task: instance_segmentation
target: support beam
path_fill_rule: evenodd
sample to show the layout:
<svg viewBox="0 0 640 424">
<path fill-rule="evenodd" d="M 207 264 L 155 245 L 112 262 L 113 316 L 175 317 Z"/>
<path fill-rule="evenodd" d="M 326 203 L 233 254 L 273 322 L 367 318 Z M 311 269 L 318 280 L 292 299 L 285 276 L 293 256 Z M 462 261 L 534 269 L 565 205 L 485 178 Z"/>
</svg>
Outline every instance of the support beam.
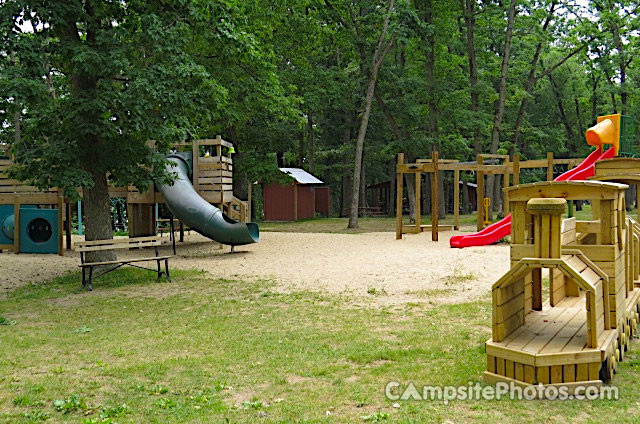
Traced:
<svg viewBox="0 0 640 424">
<path fill-rule="evenodd" d="M 64 217 L 64 199 L 60 194 L 58 197 L 58 201 L 57 205 L 58 209 L 58 255 L 63 257 L 64 253 L 63 251 L 64 245 L 63 241 L 64 223 L 63 224 Z"/>
<path fill-rule="evenodd" d="M 459 220 L 460 198 L 460 170 L 454 170 L 454 228 L 455 230 L 459 230 Z"/>
<path fill-rule="evenodd" d="M 20 196 L 16 195 L 14 198 L 14 236 L 13 245 L 14 253 L 17 254 L 20 252 Z"/>
<path fill-rule="evenodd" d="M 249 181 L 248 188 L 247 211 L 247 216 L 248 222 L 252 222 L 252 190 L 253 184 Z"/>
<path fill-rule="evenodd" d="M 422 190 L 421 186 L 422 178 L 422 173 L 415 173 L 415 216 L 416 234 L 420 233 L 421 220 L 422 216 L 422 212 L 421 208 L 422 204 Z"/>
<path fill-rule="evenodd" d="M 432 218 L 432 222 L 431 226 L 432 230 L 432 241 L 438 241 L 438 231 L 439 209 L 439 182 L 438 159 L 438 151 L 433 151 L 432 155 L 432 159 L 434 170 L 432 174 L 431 186 L 432 200 L 431 214 Z"/>
<path fill-rule="evenodd" d="M 513 166 L 513 185 L 519 185 L 520 183 L 520 157 L 519 153 L 514 155 Z"/>
<path fill-rule="evenodd" d="M 66 238 L 66 246 L 65 246 L 67 250 L 71 250 L 72 246 L 72 217 L 71 206 L 70 208 L 71 203 L 66 201 L 65 206 L 65 218 L 66 226 L 65 224 Z"/>
<path fill-rule="evenodd" d="M 484 172 L 478 171 L 476 175 L 477 181 L 477 231 L 481 231 L 484 227 L 484 211 L 483 207 L 484 203 Z M 479 167 L 484 164 L 483 156 L 479 154 L 477 157 L 477 163 Z"/>
<path fill-rule="evenodd" d="M 398 166 L 404 163 L 404 153 L 399 153 L 397 158 L 396 177 L 396 240 L 402 239 L 402 228 L 403 188 L 403 174 L 397 170 L 400 167 Z"/>
<path fill-rule="evenodd" d="M 553 171 L 554 157 L 553 152 L 547 152 L 547 181 L 552 181 L 553 179 Z"/>
</svg>

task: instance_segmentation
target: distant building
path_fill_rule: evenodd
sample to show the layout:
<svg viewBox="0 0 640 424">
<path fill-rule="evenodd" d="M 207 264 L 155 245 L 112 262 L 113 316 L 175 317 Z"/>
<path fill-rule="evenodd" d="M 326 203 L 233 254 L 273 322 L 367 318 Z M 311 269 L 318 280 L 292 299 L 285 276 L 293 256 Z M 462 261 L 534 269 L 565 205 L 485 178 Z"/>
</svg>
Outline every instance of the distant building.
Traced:
<svg viewBox="0 0 640 424">
<path fill-rule="evenodd" d="M 318 212 L 327 218 L 329 214 L 329 187 L 317 187 L 324 182 L 300 168 L 278 168 L 294 179 L 290 184 L 284 185 L 276 183 L 270 184 L 263 184 L 264 212 L 264 220 L 269 221 L 292 221 L 314 217 Z"/>
</svg>

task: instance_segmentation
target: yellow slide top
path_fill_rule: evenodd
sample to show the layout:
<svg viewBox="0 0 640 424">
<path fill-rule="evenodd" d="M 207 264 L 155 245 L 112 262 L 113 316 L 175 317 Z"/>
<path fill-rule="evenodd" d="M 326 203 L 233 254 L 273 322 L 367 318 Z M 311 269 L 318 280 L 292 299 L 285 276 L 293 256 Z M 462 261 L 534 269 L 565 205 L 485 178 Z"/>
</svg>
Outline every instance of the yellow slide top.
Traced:
<svg viewBox="0 0 640 424">
<path fill-rule="evenodd" d="M 599 116 L 597 119 L 597 124 L 586 131 L 585 137 L 588 145 L 599 147 L 603 152 L 604 148 L 604 145 L 612 145 L 617 156 L 619 152 L 620 134 L 621 114 L 613 114 L 611 115 Z"/>
</svg>

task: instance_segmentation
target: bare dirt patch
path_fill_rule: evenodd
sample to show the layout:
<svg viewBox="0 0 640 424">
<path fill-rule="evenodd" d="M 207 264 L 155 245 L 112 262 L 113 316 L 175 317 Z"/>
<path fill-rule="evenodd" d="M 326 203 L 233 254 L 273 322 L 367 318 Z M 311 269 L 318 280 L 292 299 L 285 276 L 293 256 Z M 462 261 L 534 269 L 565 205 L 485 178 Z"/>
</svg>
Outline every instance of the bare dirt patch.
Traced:
<svg viewBox="0 0 640 424">
<path fill-rule="evenodd" d="M 431 296 L 438 303 L 456 303 L 469 301 L 488 295 L 492 283 L 509 268 L 509 249 L 507 244 L 461 249 L 451 249 L 448 240 L 455 232 L 441 233 L 441 240 L 435 243 L 430 241 L 430 234 L 407 235 L 403 240 L 395 240 L 393 233 L 344 234 L 263 232 L 259 244 L 235 247 L 236 253 L 230 255 L 228 247 L 221 248 L 198 234 L 186 235 L 186 243 L 178 245 L 177 257 L 171 260 L 171 267 L 206 270 L 213 278 L 242 279 L 268 279 L 276 281 L 278 291 L 310 290 L 361 296 L 383 304 L 398 304 L 424 301 Z M 64 257 L 52 255 L 0 254 L 0 286 L 2 293 L 32 281 L 42 281 L 77 269 L 79 259 L 75 253 L 68 251 Z M 162 254 L 171 253 L 169 245 L 162 248 Z M 124 255 L 137 256 L 140 252 L 131 252 Z"/>
</svg>

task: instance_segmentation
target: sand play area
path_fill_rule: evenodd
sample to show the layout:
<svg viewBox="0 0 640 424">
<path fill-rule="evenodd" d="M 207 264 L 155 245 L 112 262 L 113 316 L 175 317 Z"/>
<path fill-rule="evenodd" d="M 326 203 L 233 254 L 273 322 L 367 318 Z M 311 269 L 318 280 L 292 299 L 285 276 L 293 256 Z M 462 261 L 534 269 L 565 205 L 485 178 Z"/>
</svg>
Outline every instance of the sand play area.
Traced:
<svg viewBox="0 0 640 424">
<path fill-rule="evenodd" d="M 455 232 L 442 232 L 438 243 L 431 242 L 431 234 L 405 235 L 403 240 L 396 240 L 392 232 L 346 234 L 263 232 L 259 243 L 235 248 L 237 253 L 229 254 L 229 247 L 220 248 L 215 244 L 197 234 L 186 235 L 184 244 L 178 243 L 177 257 L 171 259 L 171 267 L 176 269 L 195 268 L 207 271 L 213 278 L 244 279 L 267 279 L 275 281 L 279 290 L 314 290 L 376 297 L 381 303 L 430 302 L 447 303 L 464 302 L 488 295 L 492 283 L 509 269 L 509 249 L 507 244 L 460 249 L 450 249 L 448 240 Z M 70 250 L 63 256 L 2 253 L 0 257 L 0 287 L 4 293 L 17 286 L 31 282 L 37 283 L 70 271 L 78 271 L 79 255 Z M 161 250 L 167 254 L 172 253 L 168 245 Z M 98 279 L 93 285 L 99 291 L 100 284 Z"/>
</svg>

